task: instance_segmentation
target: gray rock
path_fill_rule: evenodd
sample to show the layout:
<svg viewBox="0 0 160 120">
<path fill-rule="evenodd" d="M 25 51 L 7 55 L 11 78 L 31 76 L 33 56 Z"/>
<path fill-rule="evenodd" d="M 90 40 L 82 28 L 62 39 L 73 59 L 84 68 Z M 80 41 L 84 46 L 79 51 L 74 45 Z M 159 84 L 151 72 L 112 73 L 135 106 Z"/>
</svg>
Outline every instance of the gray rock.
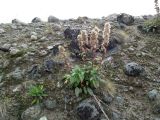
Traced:
<svg viewBox="0 0 160 120">
<path fill-rule="evenodd" d="M 120 120 L 120 115 L 115 112 L 113 112 L 112 115 L 112 120 Z"/>
<path fill-rule="evenodd" d="M 2 48 L 6 49 L 10 49 L 11 46 L 12 45 L 7 43 L 3 45 Z"/>
<path fill-rule="evenodd" d="M 11 47 L 10 49 L 10 53 L 11 55 L 15 55 L 21 51 L 17 48 Z"/>
<path fill-rule="evenodd" d="M 145 70 L 142 68 L 143 67 L 138 64 L 134 62 L 130 62 L 132 63 L 127 63 L 125 66 L 124 71 L 126 75 L 131 76 L 138 76 Z"/>
<path fill-rule="evenodd" d="M 38 105 L 30 107 L 23 112 L 21 116 L 21 119 L 24 120 L 36 120 L 40 119 L 41 109 L 42 108 Z"/>
<path fill-rule="evenodd" d="M 112 96 L 107 93 L 108 94 L 103 93 L 103 98 L 102 99 L 105 103 L 110 104 L 113 100 Z"/>
<path fill-rule="evenodd" d="M 40 120 L 48 120 L 46 116 L 44 116 L 39 119 Z"/>
<path fill-rule="evenodd" d="M 48 100 L 44 101 L 45 107 L 50 110 L 52 110 L 56 108 L 57 104 L 56 100 L 52 100 L 46 99 Z"/>
<path fill-rule="evenodd" d="M 32 20 L 32 23 L 37 23 L 42 22 L 40 18 L 36 17 Z"/>
<path fill-rule="evenodd" d="M 21 68 L 16 68 L 15 71 L 12 72 L 7 75 L 8 80 L 9 79 L 22 80 L 23 78 L 23 74 L 25 73 L 21 70 L 19 69 Z"/>
<path fill-rule="evenodd" d="M 0 34 L 6 33 L 5 32 L 5 30 L 1 28 L 0 29 Z"/>
<path fill-rule="evenodd" d="M 64 62 L 59 61 L 47 60 L 44 62 L 44 71 L 51 73 L 53 72 L 51 71 L 56 71 L 61 68 L 64 67 Z"/>
<path fill-rule="evenodd" d="M 119 96 L 117 97 L 116 98 L 116 104 L 121 105 L 125 104 L 124 103 L 124 98 Z"/>
<path fill-rule="evenodd" d="M 79 104 L 76 109 L 76 113 L 79 119 L 82 120 L 98 120 L 100 118 L 100 114 L 96 107 L 94 107 L 96 106 L 88 102 L 83 102 Z"/>
<path fill-rule="evenodd" d="M 48 18 L 48 22 L 52 23 L 53 22 L 59 22 L 59 19 L 54 16 L 49 16 Z"/>
<path fill-rule="evenodd" d="M 118 16 L 117 15 L 117 20 L 120 24 L 121 23 L 128 25 L 132 25 L 134 22 L 134 17 L 130 15 L 123 13 Z"/>
<path fill-rule="evenodd" d="M 156 100 L 158 93 L 159 92 L 155 89 L 154 89 L 150 91 L 149 90 L 148 97 L 151 101 Z"/>
<path fill-rule="evenodd" d="M 61 26 L 58 24 L 54 24 L 53 26 L 53 30 L 56 31 L 60 31 L 61 30 Z"/>
<path fill-rule="evenodd" d="M 31 40 L 37 40 L 39 38 L 35 35 L 31 35 Z"/>
</svg>

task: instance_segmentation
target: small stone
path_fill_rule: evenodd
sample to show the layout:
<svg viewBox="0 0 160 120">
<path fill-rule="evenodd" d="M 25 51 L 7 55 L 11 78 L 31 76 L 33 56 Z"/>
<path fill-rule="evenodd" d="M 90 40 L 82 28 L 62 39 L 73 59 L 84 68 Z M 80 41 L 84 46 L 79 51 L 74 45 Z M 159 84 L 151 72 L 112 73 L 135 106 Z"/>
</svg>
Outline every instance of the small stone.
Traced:
<svg viewBox="0 0 160 120">
<path fill-rule="evenodd" d="M 16 92 L 20 92 L 22 90 L 23 86 L 22 85 L 18 85 L 11 91 Z"/>
<path fill-rule="evenodd" d="M 52 110 L 56 108 L 57 104 L 56 100 L 52 100 L 46 99 L 48 100 L 44 101 L 45 107 L 50 110 Z"/>
<path fill-rule="evenodd" d="M 48 120 L 46 116 L 44 116 L 39 119 L 40 120 Z"/>
<path fill-rule="evenodd" d="M 105 103 L 110 104 L 113 100 L 112 96 L 107 93 L 108 94 L 103 93 L 103 98 L 102 98 Z"/>
<path fill-rule="evenodd" d="M 41 19 L 37 17 L 35 17 L 32 21 L 32 23 L 37 23 L 41 22 Z"/>
<path fill-rule="evenodd" d="M 24 120 L 36 120 L 40 119 L 41 109 L 42 108 L 38 105 L 30 107 L 23 112 L 21 116 L 21 119 Z"/>
<path fill-rule="evenodd" d="M 39 41 L 41 42 L 44 42 L 48 40 L 48 38 L 44 36 L 42 38 L 41 37 Z"/>
<path fill-rule="evenodd" d="M 29 34 L 37 36 L 37 33 L 36 32 L 32 32 Z"/>
<path fill-rule="evenodd" d="M 133 52 L 135 49 L 131 47 L 130 47 L 127 49 L 131 52 Z"/>
<path fill-rule="evenodd" d="M 125 67 L 124 71 L 126 75 L 131 76 L 139 76 L 143 71 L 142 65 L 141 67 L 139 64 L 138 64 L 134 62 L 130 62 L 132 63 L 127 63 L 125 66 Z"/>
<path fill-rule="evenodd" d="M 120 120 L 120 118 L 119 114 L 118 114 L 114 112 L 112 114 L 112 120 Z"/>
<path fill-rule="evenodd" d="M 49 53 L 45 50 L 42 50 L 39 52 L 40 56 L 45 56 Z"/>
<path fill-rule="evenodd" d="M 48 22 L 52 23 L 53 22 L 59 22 L 59 19 L 54 16 L 49 16 L 48 18 Z"/>
<path fill-rule="evenodd" d="M 6 33 L 5 32 L 5 30 L 1 28 L 0 29 L 0 34 Z"/>
<path fill-rule="evenodd" d="M 38 39 L 37 36 L 33 35 L 31 35 L 31 40 L 37 40 Z"/>
<path fill-rule="evenodd" d="M 11 46 L 12 45 L 7 43 L 3 45 L 2 48 L 9 49 L 10 49 Z"/>
<path fill-rule="evenodd" d="M 58 24 L 54 24 L 53 26 L 53 30 L 56 31 L 60 31 L 61 30 L 61 26 Z"/>
<path fill-rule="evenodd" d="M 154 89 L 150 91 L 149 90 L 148 97 L 151 101 L 156 100 L 158 93 L 159 92 L 155 89 Z"/>
<path fill-rule="evenodd" d="M 16 48 L 10 48 L 10 53 L 11 55 L 15 55 L 20 52 L 20 50 Z"/>
<path fill-rule="evenodd" d="M 16 68 L 15 71 L 12 72 L 7 75 L 7 78 L 11 78 L 17 80 L 22 80 L 23 78 L 23 71 L 22 71 L 18 68 Z"/>
<path fill-rule="evenodd" d="M 123 105 L 124 103 L 124 98 L 119 96 L 117 98 L 116 96 L 116 101 L 118 105 Z"/>
</svg>

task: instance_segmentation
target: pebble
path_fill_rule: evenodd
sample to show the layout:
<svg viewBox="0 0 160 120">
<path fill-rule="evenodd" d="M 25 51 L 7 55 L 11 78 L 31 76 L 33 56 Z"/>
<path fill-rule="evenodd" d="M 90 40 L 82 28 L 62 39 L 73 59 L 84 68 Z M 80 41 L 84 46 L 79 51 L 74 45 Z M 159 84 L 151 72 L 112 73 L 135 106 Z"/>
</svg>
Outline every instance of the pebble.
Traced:
<svg viewBox="0 0 160 120">
<path fill-rule="evenodd" d="M 149 100 L 154 101 L 152 100 L 156 100 L 158 93 L 159 92 L 155 89 L 154 89 L 150 91 L 149 90 L 148 96 Z"/>
<path fill-rule="evenodd" d="M 31 35 L 31 40 L 37 40 L 39 38 L 35 35 Z"/>
<path fill-rule="evenodd" d="M 11 45 L 12 44 L 7 44 L 7 43 L 3 45 L 2 48 L 9 49 L 10 49 Z"/>
<path fill-rule="evenodd" d="M 46 116 L 44 116 L 39 119 L 40 120 L 48 120 Z"/>
<path fill-rule="evenodd" d="M 39 52 L 40 56 L 45 56 L 49 53 L 45 50 L 42 50 Z"/>
<path fill-rule="evenodd" d="M 12 55 L 16 55 L 19 51 L 20 53 L 20 50 L 16 48 L 12 48 L 11 46 L 10 51 L 11 56 Z"/>
</svg>

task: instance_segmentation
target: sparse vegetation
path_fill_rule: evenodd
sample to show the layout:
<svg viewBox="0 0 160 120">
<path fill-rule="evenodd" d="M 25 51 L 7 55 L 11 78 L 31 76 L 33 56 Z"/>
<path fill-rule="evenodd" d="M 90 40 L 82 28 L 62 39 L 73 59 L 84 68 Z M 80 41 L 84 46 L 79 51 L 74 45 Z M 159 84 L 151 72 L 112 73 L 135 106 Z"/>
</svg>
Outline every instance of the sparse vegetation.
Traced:
<svg viewBox="0 0 160 120">
<path fill-rule="evenodd" d="M 75 89 L 75 93 L 77 97 L 82 93 L 87 94 L 93 95 L 93 91 L 91 91 L 95 88 L 98 88 L 99 86 L 100 78 L 98 70 L 99 69 L 90 62 L 88 64 L 81 67 L 77 65 L 73 68 L 70 74 L 65 75 L 65 79 L 66 81 L 69 85 L 71 87 Z"/>
<path fill-rule="evenodd" d="M 35 85 L 37 86 L 33 86 L 29 89 L 28 94 L 29 96 L 33 97 L 32 105 L 33 104 L 40 104 L 38 103 L 42 102 L 43 98 L 44 97 L 48 95 L 44 93 L 44 86 L 42 85 Z"/>
<path fill-rule="evenodd" d="M 96 25 L 95 28 L 92 30 L 91 31 L 89 35 L 86 30 L 81 30 L 81 31 L 77 38 L 78 42 L 78 45 L 81 53 L 80 53 L 82 57 L 83 60 L 88 59 L 93 59 L 97 57 L 96 55 L 96 51 L 100 51 L 104 53 L 105 55 L 107 47 L 109 43 L 110 31 L 110 27 L 111 29 L 110 23 L 107 22 L 107 24 L 106 22 L 104 27 L 103 34 L 103 40 L 101 43 L 98 39 L 99 34 L 100 30 Z"/>
</svg>

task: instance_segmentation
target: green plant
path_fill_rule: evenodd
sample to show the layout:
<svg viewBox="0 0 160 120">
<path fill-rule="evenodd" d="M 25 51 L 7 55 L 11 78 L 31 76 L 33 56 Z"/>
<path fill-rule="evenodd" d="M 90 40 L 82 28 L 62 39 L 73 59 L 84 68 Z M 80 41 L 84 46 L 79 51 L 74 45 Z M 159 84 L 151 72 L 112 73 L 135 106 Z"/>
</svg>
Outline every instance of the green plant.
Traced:
<svg viewBox="0 0 160 120">
<path fill-rule="evenodd" d="M 42 101 L 43 97 L 47 96 L 48 95 L 44 93 L 44 86 L 42 85 L 35 85 L 37 86 L 33 86 L 29 89 L 28 94 L 29 96 L 33 97 L 32 105 L 33 104 L 38 104 Z"/>
<path fill-rule="evenodd" d="M 65 75 L 65 79 L 69 85 L 71 87 L 75 89 L 75 93 L 77 97 L 82 93 L 87 94 L 93 95 L 93 91 L 91 91 L 95 88 L 98 88 L 99 87 L 100 77 L 98 72 L 98 68 L 97 67 L 92 64 L 94 63 L 89 62 L 88 64 L 81 67 L 77 65 L 74 67 L 70 73 L 70 74 Z"/>
</svg>

